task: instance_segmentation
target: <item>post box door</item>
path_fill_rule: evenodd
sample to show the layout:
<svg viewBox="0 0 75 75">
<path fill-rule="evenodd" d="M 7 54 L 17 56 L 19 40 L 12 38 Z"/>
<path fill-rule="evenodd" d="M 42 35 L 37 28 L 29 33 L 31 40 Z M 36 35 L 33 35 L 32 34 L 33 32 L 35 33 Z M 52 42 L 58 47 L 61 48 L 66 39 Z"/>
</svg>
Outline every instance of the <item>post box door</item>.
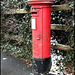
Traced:
<svg viewBox="0 0 75 75">
<path fill-rule="evenodd" d="M 42 30 L 42 9 L 41 8 L 37 8 L 33 10 L 32 11 L 31 15 L 32 15 L 31 21 L 32 35 L 32 39 L 33 43 L 32 41 L 33 48 L 32 53 L 33 51 L 33 57 L 36 58 L 42 58 L 42 42 L 43 38 L 41 37 L 43 36 L 42 33 L 43 35 Z"/>
</svg>

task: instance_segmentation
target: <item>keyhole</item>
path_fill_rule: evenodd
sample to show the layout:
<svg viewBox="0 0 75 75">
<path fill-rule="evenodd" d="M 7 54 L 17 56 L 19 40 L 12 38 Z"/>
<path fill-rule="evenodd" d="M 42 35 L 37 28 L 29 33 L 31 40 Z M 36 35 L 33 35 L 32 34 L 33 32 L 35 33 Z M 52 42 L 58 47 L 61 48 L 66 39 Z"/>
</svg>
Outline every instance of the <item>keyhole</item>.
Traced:
<svg viewBox="0 0 75 75">
<path fill-rule="evenodd" d="M 41 37 L 41 35 L 38 36 Z"/>
</svg>

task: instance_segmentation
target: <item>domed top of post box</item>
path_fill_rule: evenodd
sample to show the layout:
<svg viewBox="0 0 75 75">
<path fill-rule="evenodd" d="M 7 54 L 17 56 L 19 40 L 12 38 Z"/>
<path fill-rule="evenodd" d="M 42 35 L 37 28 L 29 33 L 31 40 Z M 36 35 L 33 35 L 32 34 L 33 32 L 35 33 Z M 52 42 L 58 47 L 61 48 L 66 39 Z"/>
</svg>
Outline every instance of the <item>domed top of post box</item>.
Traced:
<svg viewBox="0 0 75 75">
<path fill-rule="evenodd" d="M 54 4 L 55 0 L 28 0 L 28 3 L 31 4 Z"/>
</svg>

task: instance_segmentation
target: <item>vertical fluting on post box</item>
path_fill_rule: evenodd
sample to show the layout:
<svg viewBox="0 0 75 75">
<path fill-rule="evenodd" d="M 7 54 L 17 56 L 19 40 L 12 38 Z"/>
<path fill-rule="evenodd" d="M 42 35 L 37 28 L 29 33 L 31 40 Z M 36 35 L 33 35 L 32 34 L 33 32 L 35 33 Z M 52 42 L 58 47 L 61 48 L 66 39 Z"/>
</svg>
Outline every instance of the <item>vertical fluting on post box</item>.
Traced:
<svg viewBox="0 0 75 75">
<path fill-rule="evenodd" d="M 50 39 L 51 35 L 50 30 L 50 24 L 51 20 L 50 22 L 51 18 L 51 4 L 55 3 L 54 2 L 54 0 L 28 0 L 28 2 L 31 6 L 32 4 L 31 9 L 32 9 L 31 12 L 31 17 L 32 15 L 31 22 L 32 36 L 32 47 L 33 61 L 33 67 L 32 65 L 33 69 L 33 73 L 45 73 L 49 72 L 51 65 L 50 49 Z"/>
</svg>

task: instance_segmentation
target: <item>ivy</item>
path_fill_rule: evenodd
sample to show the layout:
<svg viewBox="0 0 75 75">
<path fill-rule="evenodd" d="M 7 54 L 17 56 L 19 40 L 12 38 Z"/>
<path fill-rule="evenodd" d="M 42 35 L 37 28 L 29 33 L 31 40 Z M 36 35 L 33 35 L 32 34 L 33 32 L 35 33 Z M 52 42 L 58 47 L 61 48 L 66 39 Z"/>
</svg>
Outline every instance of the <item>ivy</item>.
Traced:
<svg viewBox="0 0 75 75">
<path fill-rule="evenodd" d="M 23 16 L 21 30 L 20 31 L 22 36 L 22 40 L 24 44 L 23 47 L 26 59 L 27 58 L 28 60 L 28 58 L 31 59 L 32 55 L 31 57 L 32 53 L 32 43 L 31 38 L 32 40 L 32 35 L 30 23 L 31 16 L 28 12 L 28 14 L 26 14 Z"/>
</svg>

